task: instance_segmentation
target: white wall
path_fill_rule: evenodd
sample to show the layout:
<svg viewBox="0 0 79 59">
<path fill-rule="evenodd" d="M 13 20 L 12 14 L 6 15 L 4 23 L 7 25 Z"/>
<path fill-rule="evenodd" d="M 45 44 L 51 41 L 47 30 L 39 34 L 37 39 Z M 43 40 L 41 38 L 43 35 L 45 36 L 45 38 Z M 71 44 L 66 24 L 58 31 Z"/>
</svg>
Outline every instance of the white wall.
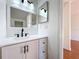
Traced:
<svg viewBox="0 0 79 59">
<path fill-rule="evenodd" d="M 39 7 L 45 3 L 46 1 L 50 1 L 48 0 L 38 0 L 38 7 Z"/>
<path fill-rule="evenodd" d="M 79 41 L 79 6 L 78 8 L 79 4 L 79 0 L 72 0 L 72 6 L 71 4 L 72 11 L 71 9 L 72 14 L 71 12 L 72 24 L 72 25 L 71 29 L 72 27 L 71 31 L 72 35 L 72 40 L 74 40 Z"/>
<path fill-rule="evenodd" d="M 48 22 L 40 24 L 38 24 L 38 33 L 41 34 L 48 35 Z"/>
<path fill-rule="evenodd" d="M 0 0 L 0 38 L 3 37 L 7 36 L 6 35 L 6 0 Z"/>
<path fill-rule="evenodd" d="M 60 0 L 49 0 L 49 27 L 48 25 L 49 29 L 49 33 L 48 46 L 48 59 L 62 59 L 62 57 L 63 56 L 58 53 L 61 52 L 62 53 L 61 49 L 62 51 L 62 46 L 60 49 L 60 43 L 61 39 L 60 41 L 61 36 L 60 38 L 61 33 L 60 35 L 60 30 L 61 26 L 60 28 L 61 22 L 60 24 L 61 20 L 60 17 L 61 19 L 61 14 L 58 13 L 62 13 L 60 11 L 61 6 L 60 8 Z M 61 58 L 59 57 L 60 55 L 61 57 Z M 61 0 L 61 1 L 62 1 L 63 0 Z"/>
</svg>

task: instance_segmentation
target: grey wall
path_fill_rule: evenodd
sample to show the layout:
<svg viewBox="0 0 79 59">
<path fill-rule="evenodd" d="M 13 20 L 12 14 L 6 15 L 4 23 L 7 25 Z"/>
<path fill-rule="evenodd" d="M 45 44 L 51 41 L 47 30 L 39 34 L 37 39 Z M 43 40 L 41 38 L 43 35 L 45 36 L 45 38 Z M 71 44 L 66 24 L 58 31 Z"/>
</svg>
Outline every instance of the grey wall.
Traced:
<svg viewBox="0 0 79 59">
<path fill-rule="evenodd" d="M 49 54 L 48 59 L 60 59 L 60 56 L 63 56 L 58 52 L 62 52 L 62 48 L 60 44 L 61 42 L 62 44 L 61 39 L 61 33 L 60 35 L 61 29 L 61 13 L 60 15 L 61 11 L 60 13 L 61 9 L 60 11 L 61 7 L 60 2 L 61 4 L 60 0 L 49 0 L 49 27 L 48 25 L 49 29 L 49 34 L 48 47 L 48 56 Z"/>
</svg>

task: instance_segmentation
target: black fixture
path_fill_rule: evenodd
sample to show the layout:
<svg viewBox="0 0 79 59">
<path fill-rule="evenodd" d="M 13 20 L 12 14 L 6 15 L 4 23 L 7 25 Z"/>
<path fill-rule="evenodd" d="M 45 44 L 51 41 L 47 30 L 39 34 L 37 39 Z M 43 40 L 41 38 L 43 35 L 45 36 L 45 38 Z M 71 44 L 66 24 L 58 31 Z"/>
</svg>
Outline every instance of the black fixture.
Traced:
<svg viewBox="0 0 79 59">
<path fill-rule="evenodd" d="M 29 45 L 25 45 L 24 48 L 24 54 L 26 54 L 26 52 L 29 52 Z"/>
<path fill-rule="evenodd" d="M 47 10 L 45 8 L 44 10 L 45 14 Z"/>
<path fill-rule="evenodd" d="M 21 32 L 21 37 L 25 37 L 23 36 L 27 37 L 28 33 L 24 33 L 24 29 L 22 27 Z M 18 37 L 20 37 L 20 34 L 14 34 Z"/>
<path fill-rule="evenodd" d="M 34 2 L 26 1 L 30 4 L 32 4 Z"/>
<path fill-rule="evenodd" d="M 22 3 L 24 3 L 24 0 L 21 0 Z"/>
<path fill-rule="evenodd" d="M 22 27 L 21 33 L 21 37 L 23 37 L 23 35 L 24 29 Z"/>
<path fill-rule="evenodd" d="M 44 9 L 45 14 L 47 10 L 46 9 L 42 8 L 41 10 L 43 10 Z"/>
<path fill-rule="evenodd" d="M 25 38 L 28 34 L 29 33 L 25 33 Z"/>
<path fill-rule="evenodd" d="M 16 34 L 17 37 L 19 37 L 19 34 Z"/>
<path fill-rule="evenodd" d="M 42 11 L 44 8 L 41 8 Z"/>
<path fill-rule="evenodd" d="M 24 46 L 24 55 L 26 52 L 26 46 Z"/>
<path fill-rule="evenodd" d="M 26 1 L 30 4 L 32 4 L 34 2 Z M 21 0 L 22 3 L 24 3 L 24 0 Z"/>
</svg>

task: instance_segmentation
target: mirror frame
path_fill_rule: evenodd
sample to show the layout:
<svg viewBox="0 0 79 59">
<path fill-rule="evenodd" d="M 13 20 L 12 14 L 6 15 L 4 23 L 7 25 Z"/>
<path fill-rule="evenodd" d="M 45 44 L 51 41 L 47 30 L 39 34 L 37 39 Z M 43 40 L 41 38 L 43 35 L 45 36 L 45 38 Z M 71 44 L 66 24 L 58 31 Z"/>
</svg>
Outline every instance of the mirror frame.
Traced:
<svg viewBox="0 0 79 59">
<path fill-rule="evenodd" d="M 49 20 L 49 6 L 48 8 L 49 4 L 49 1 L 45 1 L 44 4 L 46 3 L 47 5 L 47 11 L 48 9 L 47 14 L 47 20 L 43 22 L 39 22 L 39 17 L 38 20 L 38 24 L 47 23 Z M 39 10 L 38 13 L 39 15 Z"/>
</svg>

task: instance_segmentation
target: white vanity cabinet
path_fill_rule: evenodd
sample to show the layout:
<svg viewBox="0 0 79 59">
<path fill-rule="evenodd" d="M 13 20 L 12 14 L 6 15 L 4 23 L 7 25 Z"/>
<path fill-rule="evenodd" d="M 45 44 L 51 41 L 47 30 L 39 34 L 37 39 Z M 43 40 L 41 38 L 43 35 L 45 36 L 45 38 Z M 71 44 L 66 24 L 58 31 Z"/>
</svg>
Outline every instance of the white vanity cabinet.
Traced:
<svg viewBox="0 0 79 59">
<path fill-rule="evenodd" d="M 3 47 L 1 49 L 2 54 L 1 59 L 25 59 L 24 56 L 24 49 L 25 43 L 21 43 L 23 44 L 18 44 L 9 46 Z"/>
<path fill-rule="evenodd" d="M 0 59 L 47 59 L 47 42 L 46 38 L 44 39 L 40 39 L 29 41 L 22 43 L 12 45 L 6 46 L 0 48 Z"/>
<path fill-rule="evenodd" d="M 27 50 L 26 55 L 26 59 L 38 59 L 38 46 L 39 48 L 38 44 L 38 40 L 34 40 L 36 41 L 30 41 L 26 43 L 27 45 Z"/>
</svg>

